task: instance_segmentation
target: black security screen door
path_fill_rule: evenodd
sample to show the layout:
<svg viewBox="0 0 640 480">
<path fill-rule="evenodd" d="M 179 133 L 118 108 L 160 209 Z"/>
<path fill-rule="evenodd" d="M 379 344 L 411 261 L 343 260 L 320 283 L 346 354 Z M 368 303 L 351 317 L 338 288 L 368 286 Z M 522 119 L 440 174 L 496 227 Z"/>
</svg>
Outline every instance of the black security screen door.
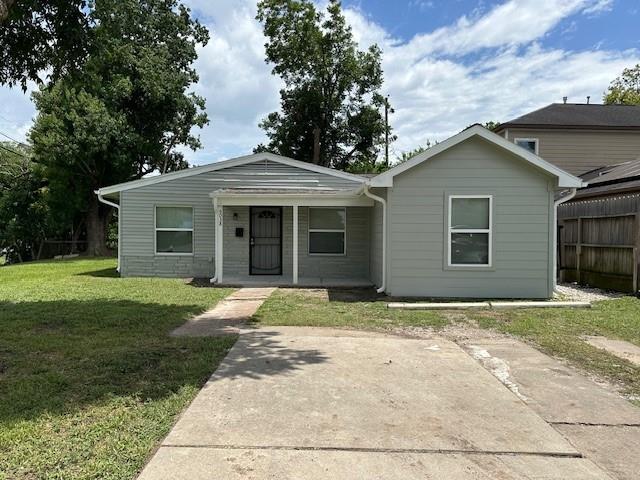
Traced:
<svg viewBox="0 0 640 480">
<path fill-rule="evenodd" d="M 251 207 L 250 211 L 251 215 L 250 228 L 250 275 L 282 275 L 282 207 Z"/>
</svg>

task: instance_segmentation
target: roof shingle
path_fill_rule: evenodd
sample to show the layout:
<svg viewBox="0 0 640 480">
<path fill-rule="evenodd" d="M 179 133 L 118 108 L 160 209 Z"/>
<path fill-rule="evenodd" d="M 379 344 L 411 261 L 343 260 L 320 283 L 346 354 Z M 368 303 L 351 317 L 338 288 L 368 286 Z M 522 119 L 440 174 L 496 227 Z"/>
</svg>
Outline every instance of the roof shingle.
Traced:
<svg viewBox="0 0 640 480">
<path fill-rule="evenodd" d="M 605 128 L 640 129 L 640 106 L 622 105 L 580 104 L 566 104 L 554 103 L 509 121 L 500 125 L 496 131 L 500 131 L 511 126 L 516 127 L 528 126 L 557 128 L 562 127 L 574 127 L 583 128 L 588 127 Z"/>
</svg>

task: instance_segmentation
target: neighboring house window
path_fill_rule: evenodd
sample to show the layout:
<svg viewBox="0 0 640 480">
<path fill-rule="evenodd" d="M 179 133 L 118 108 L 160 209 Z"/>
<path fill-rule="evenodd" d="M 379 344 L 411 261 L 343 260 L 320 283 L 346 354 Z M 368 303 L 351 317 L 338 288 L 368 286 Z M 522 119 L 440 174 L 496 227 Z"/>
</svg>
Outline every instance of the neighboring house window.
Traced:
<svg viewBox="0 0 640 480">
<path fill-rule="evenodd" d="M 448 266 L 491 266 L 492 228 L 492 195 L 455 195 L 449 197 L 448 241 L 449 245 Z"/>
<path fill-rule="evenodd" d="M 328 255 L 344 255 L 346 251 L 346 208 L 329 208 L 309 207 L 309 254 Z"/>
<path fill-rule="evenodd" d="M 514 143 L 537 155 L 538 153 L 538 138 L 515 138 Z"/>
<path fill-rule="evenodd" d="M 193 211 L 192 207 L 177 206 L 157 206 L 155 214 L 156 254 L 193 254 Z"/>
</svg>

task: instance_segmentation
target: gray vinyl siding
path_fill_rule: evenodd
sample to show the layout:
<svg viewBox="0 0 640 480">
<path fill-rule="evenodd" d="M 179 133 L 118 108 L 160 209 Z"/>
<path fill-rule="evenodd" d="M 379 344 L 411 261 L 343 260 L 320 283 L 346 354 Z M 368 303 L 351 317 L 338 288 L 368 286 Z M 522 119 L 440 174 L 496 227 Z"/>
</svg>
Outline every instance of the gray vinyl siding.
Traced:
<svg viewBox="0 0 640 480">
<path fill-rule="evenodd" d="M 523 298 L 545 298 L 551 294 L 551 241 L 552 195 L 551 178 L 513 155 L 478 138 L 472 138 L 397 176 L 388 194 L 388 243 L 389 247 L 387 292 L 395 296 Z M 493 194 L 493 266 L 489 268 L 472 268 L 446 267 L 447 243 L 445 239 L 448 225 L 445 207 L 448 196 L 458 194 Z"/>
<path fill-rule="evenodd" d="M 371 222 L 370 229 L 370 280 L 377 286 L 382 285 L 382 270 L 383 228 L 383 208 L 380 202 L 375 202 L 374 207 L 370 209 Z M 386 200 L 386 189 L 380 188 L 378 189 L 372 189 L 371 193 Z"/>
<path fill-rule="evenodd" d="M 207 277 L 213 276 L 215 268 L 214 249 L 214 213 L 210 193 L 216 190 L 241 186 L 282 186 L 348 188 L 356 188 L 359 183 L 325 174 L 313 172 L 271 161 L 258 161 L 253 163 L 171 180 L 165 182 L 143 186 L 121 192 L 121 275 L 126 276 Z M 155 206 L 168 206 L 172 205 L 191 206 L 194 210 L 194 251 L 192 256 L 167 256 L 155 254 L 155 231 L 154 218 Z M 249 236 L 248 207 L 225 207 L 224 275 L 246 275 L 248 271 L 248 240 Z M 291 275 L 292 208 L 284 208 L 283 229 L 283 274 Z M 235 239 L 235 223 L 245 225 L 245 238 Z M 239 213 L 239 222 L 233 222 L 233 210 Z M 328 261 L 325 273 L 332 273 Z M 303 267 L 301 248 L 300 276 Z M 300 235 L 304 232 L 301 224 Z M 300 181 L 293 185 L 292 180 Z M 313 265 L 313 261 L 304 265 Z M 368 255 L 366 260 L 368 269 Z"/>
<path fill-rule="evenodd" d="M 640 156 L 640 131 L 594 130 L 568 130 L 555 129 L 551 130 L 508 128 L 508 139 L 513 142 L 517 138 L 539 138 L 539 155 L 546 160 L 575 175 L 580 175 L 586 172 L 602 166 L 617 164 L 636 159 Z"/>
<path fill-rule="evenodd" d="M 305 207 L 299 207 L 299 276 L 324 279 L 350 279 L 365 280 L 369 279 L 370 237 L 370 207 L 346 207 L 346 255 L 310 255 L 308 251 L 308 227 L 309 209 Z"/>
</svg>

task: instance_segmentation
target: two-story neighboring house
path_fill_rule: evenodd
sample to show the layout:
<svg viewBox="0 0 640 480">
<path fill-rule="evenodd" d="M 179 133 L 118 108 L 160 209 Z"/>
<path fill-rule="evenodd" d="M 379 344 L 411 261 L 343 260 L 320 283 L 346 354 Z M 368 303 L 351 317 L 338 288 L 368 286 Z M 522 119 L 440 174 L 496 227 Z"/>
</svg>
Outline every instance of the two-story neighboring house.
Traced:
<svg viewBox="0 0 640 480">
<path fill-rule="evenodd" d="M 640 106 L 585 104 L 562 104 L 550 105 L 502 124 L 493 131 L 543 158 L 547 161 L 583 179 L 589 185 L 578 190 L 572 199 L 558 207 L 558 269 L 561 281 L 571 281 L 624 291 L 638 292 L 640 284 Z"/>
<path fill-rule="evenodd" d="M 635 160 L 640 157 L 640 106 L 588 104 L 562 104 L 554 103 L 502 124 L 494 131 L 509 140 L 532 151 L 548 161 L 575 175 L 579 176 L 596 169 Z"/>
</svg>

